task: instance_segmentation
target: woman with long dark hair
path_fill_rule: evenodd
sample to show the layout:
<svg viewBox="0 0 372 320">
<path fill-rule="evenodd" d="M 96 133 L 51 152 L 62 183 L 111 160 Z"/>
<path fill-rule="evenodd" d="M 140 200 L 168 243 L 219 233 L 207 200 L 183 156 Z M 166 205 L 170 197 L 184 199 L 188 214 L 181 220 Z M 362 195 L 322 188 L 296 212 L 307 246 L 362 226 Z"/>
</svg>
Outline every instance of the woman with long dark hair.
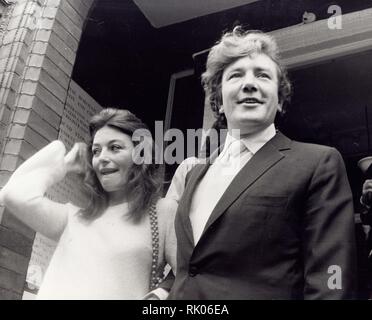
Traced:
<svg viewBox="0 0 372 320">
<path fill-rule="evenodd" d="M 77 143 L 67 155 L 65 147 L 61 141 L 52 142 L 29 159 L 17 169 L 1 192 L 2 203 L 21 220 L 36 231 L 59 242 L 51 261 L 38 294 L 39 299 L 141 299 L 161 281 L 165 264 L 168 263 L 175 271 L 176 243 L 173 224 L 176 207 L 175 202 L 160 197 L 162 180 L 159 171 L 159 166 L 153 161 L 148 162 L 138 161 L 139 154 L 135 152 L 140 142 L 132 138 L 136 130 L 147 130 L 146 125 L 128 110 L 105 109 L 92 118 L 89 125 L 91 138 L 89 147 L 82 143 Z M 83 188 L 89 196 L 89 205 L 84 208 L 78 208 L 70 203 L 64 204 L 57 203 L 44 196 L 45 191 L 51 186 L 64 178 L 67 173 L 80 174 L 83 178 Z M 153 146 L 151 137 L 147 136 L 148 145 Z"/>
</svg>

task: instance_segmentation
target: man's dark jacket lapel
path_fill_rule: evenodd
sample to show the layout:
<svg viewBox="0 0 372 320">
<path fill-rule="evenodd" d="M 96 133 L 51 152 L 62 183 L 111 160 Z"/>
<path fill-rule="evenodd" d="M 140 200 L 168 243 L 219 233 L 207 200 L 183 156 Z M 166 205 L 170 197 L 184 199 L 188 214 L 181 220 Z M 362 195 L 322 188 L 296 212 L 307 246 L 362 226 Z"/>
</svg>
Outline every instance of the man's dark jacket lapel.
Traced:
<svg viewBox="0 0 372 320">
<path fill-rule="evenodd" d="M 233 203 L 240 195 L 258 179 L 268 170 L 281 160 L 285 155 L 280 151 L 283 151 L 290 148 L 290 142 L 292 141 L 280 133 L 277 133 L 274 137 L 259 150 L 240 171 L 235 177 L 222 196 L 216 205 L 207 222 L 201 237 L 202 238 L 204 234 L 208 229 Z"/>
<path fill-rule="evenodd" d="M 291 140 L 278 132 L 274 137 L 259 150 L 242 169 L 233 180 L 218 202 L 211 214 L 207 222 L 201 237 L 200 241 L 209 228 L 231 205 L 239 196 L 268 170 L 278 162 L 286 155 L 280 152 L 290 148 Z M 198 184 L 208 169 L 211 163 L 216 157 L 218 153 L 214 153 L 211 157 L 205 164 L 199 164 L 190 172 L 184 193 L 180 203 L 181 210 L 180 217 L 188 239 L 194 248 L 193 233 L 189 216 L 192 198 Z"/>
</svg>

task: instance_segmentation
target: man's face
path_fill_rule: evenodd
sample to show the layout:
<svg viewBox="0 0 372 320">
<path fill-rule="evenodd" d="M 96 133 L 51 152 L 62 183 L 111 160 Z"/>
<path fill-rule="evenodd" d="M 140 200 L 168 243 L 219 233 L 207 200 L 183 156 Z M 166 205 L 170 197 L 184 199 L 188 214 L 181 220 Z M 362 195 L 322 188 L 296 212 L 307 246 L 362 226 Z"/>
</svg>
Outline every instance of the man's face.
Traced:
<svg viewBox="0 0 372 320">
<path fill-rule="evenodd" d="M 261 53 L 240 58 L 225 68 L 222 77 L 222 104 L 220 111 L 224 112 L 227 120 L 228 130 L 239 129 L 241 135 L 253 134 L 263 130 L 273 123 L 277 110 L 281 110 L 281 105 L 278 99 L 278 71 L 276 63 L 266 55 Z"/>
</svg>

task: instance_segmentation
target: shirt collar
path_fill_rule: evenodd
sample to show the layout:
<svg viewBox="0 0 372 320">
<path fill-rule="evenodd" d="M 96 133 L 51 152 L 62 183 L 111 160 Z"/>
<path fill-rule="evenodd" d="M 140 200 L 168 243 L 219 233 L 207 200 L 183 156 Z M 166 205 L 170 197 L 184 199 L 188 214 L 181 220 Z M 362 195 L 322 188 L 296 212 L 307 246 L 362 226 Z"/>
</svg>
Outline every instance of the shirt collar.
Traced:
<svg viewBox="0 0 372 320">
<path fill-rule="evenodd" d="M 276 135 L 276 131 L 275 126 L 276 125 L 272 124 L 263 130 L 257 133 L 252 136 L 246 137 L 240 139 L 249 151 L 253 154 L 254 154 Z M 224 154 L 231 144 L 238 139 L 230 135 L 230 133 L 227 133 L 227 134 L 223 150 L 220 154 Z"/>
</svg>

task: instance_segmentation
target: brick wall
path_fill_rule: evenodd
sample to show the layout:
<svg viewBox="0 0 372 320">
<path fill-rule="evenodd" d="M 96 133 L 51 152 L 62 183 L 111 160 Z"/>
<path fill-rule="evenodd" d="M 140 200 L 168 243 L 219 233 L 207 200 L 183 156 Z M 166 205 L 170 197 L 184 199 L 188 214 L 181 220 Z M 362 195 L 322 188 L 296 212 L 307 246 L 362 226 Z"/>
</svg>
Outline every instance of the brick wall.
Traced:
<svg viewBox="0 0 372 320">
<path fill-rule="evenodd" d="M 0 188 L 4 185 L 17 166 L 49 142 L 57 138 L 61 119 L 67 96 L 67 92 L 74 63 L 85 20 L 95 0 L 19 0 L 5 9 L 7 14 L 2 17 L 3 32 L 0 31 Z M 4 208 L 0 206 L 0 299 L 20 299 L 22 296 L 26 274 L 34 237 L 34 232 L 15 218 Z"/>
</svg>

